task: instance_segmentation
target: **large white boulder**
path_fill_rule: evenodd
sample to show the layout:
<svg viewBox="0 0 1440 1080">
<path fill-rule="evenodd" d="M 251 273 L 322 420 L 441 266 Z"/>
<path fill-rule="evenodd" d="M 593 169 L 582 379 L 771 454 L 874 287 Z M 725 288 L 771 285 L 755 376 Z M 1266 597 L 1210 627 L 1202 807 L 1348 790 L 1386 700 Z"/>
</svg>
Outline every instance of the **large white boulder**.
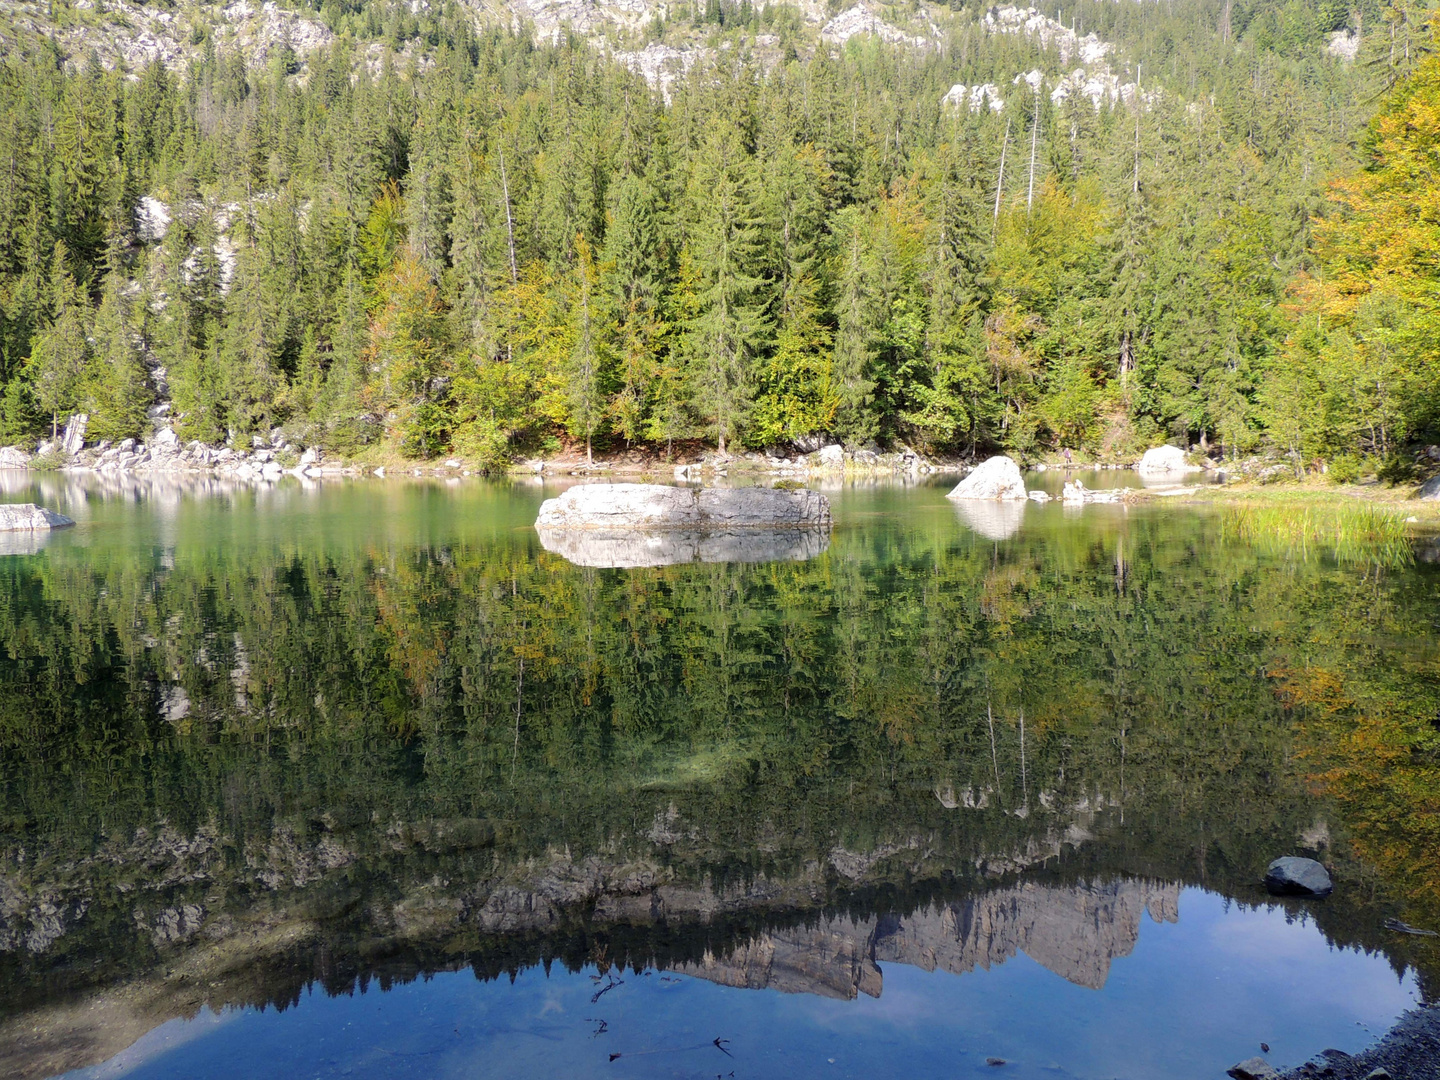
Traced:
<svg viewBox="0 0 1440 1080">
<path fill-rule="evenodd" d="M 1146 450 L 1136 468 L 1141 475 L 1155 475 L 1180 474 L 1198 471 L 1202 471 L 1200 467 L 1187 463 L 1185 452 L 1176 446 L 1165 445 Z"/>
<path fill-rule="evenodd" d="M 74 520 L 30 503 L 0 504 L 0 532 L 31 531 L 45 531 L 74 525 Z"/>
<path fill-rule="evenodd" d="M 31 459 L 31 455 L 21 447 L 10 447 L 0 448 L 0 468 L 27 468 Z"/>
<path fill-rule="evenodd" d="M 579 485 L 542 504 L 536 523 L 537 528 L 678 528 L 689 529 L 791 526 L 795 527 L 829 527 L 831 520 L 828 498 L 816 491 L 764 488 L 700 489 L 655 485 L 622 483 Z"/>
<path fill-rule="evenodd" d="M 952 490 L 947 497 L 951 499 L 1011 500 L 1022 501 L 1027 499 L 1025 484 L 1018 464 L 1008 456 L 1000 455 L 987 460 L 977 467 Z"/>
</svg>

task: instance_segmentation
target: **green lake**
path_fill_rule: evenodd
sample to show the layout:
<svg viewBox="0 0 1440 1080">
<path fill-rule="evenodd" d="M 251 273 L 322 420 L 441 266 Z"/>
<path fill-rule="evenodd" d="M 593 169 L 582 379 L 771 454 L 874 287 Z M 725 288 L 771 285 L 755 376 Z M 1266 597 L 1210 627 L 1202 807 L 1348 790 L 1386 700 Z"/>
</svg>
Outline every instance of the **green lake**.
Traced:
<svg viewBox="0 0 1440 1080">
<path fill-rule="evenodd" d="M 1273 1064 L 1292 1067 L 1325 1048 L 1363 1049 L 1412 1005 L 1440 994 L 1438 939 L 1386 930 L 1387 918 L 1440 930 L 1440 550 L 1425 536 L 1336 547 L 1268 535 L 1233 507 L 1173 504 L 955 507 L 942 484 L 834 487 L 834 533 L 725 561 L 607 569 L 545 550 L 531 525 L 554 486 L 479 480 L 165 485 L 18 474 L 1 480 L 5 501 L 35 501 L 77 519 L 76 528 L 0 549 L 0 1076 L 26 1077 L 875 1077 L 1215 1078 L 1267 1042 Z M 1325 901 L 1273 900 L 1260 885 L 1267 862 L 1287 853 L 1321 858 L 1337 883 Z"/>
</svg>

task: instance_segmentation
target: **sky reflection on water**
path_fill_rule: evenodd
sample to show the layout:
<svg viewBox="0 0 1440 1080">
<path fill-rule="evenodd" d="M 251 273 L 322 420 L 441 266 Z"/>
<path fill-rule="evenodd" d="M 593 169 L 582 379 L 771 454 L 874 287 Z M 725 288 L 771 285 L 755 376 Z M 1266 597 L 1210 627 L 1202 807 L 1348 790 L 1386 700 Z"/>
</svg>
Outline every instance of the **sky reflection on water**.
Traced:
<svg viewBox="0 0 1440 1080">
<path fill-rule="evenodd" d="M 1179 922 L 1158 925 L 1146 917 L 1134 953 L 1116 960 L 1102 990 L 1074 985 L 1024 955 L 961 976 L 887 962 L 880 996 L 839 1000 L 808 994 L 732 988 L 652 969 L 639 973 L 526 969 L 514 980 L 477 981 L 468 971 L 442 973 L 404 985 L 331 998 L 314 987 L 286 1011 L 242 1009 L 169 1022 L 108 1063 L 68 1074 L 73 1080 L 259 1077 L 487 1077 L 546 1076 L 625 1078 L 689 1076 L 817 1078 L 998 1075 L 985 1059 L 1005 1058 L 1004 1076 L 1134 1080 L 1217 1076 L 1267 1042 L 1276 1065 L 1295 1065 L 1325 1046 L 1357 1052 L 1418 998 L 1413 976 L 1397 977 L 1383 957 L 1329 946 L 1312 923 L 1291 919 L 1280 909 L 1246 909 L 1194 887 L 1181 892 Z"/>
</svg>

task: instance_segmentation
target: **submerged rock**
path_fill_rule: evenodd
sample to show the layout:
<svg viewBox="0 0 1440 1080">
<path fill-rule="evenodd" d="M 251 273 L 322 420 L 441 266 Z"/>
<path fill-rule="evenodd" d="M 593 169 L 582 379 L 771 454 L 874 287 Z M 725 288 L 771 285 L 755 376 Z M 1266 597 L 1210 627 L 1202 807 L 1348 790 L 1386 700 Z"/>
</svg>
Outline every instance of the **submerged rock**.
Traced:
<svg viewBox="0 0 1440 1080">
<path fill-rule="evenodd" d="M 1187 463 L 1185 452 L 1176 446 L 1166 445 L 1147 449 L 1136 468 L 1143 475 L 1172 474 L 1204 471 L 1198 466 Z"/>
<path fill-rule="evenodd" d="M 972 499 L 1005 501 L 1014 500 L 1018 501 L 1027 499 L 1026 488 L 1018 464 L 1008 456 L 1000 455 L 987 460 L 977 467 L 952 490 L 947 497 L 951 499 Z"/>
<path fill-rule="evenodd" d="M 31 503 L 23 504 L 0 504 L 0 532 L 24 532 L 45 531 L 74 525 L 74 520 Z"/>
<path fill-rule="evenodd" d="M 1330 875 L 1319 862 L 1307 858 L 1290 856 L 1278 858 L 1269 864 L 1265 877 L 1265 886 L 1272 895 L 1326 897 L 1334 890 Z"/>
<path fill-rule="evenodd" d="M 716 529 L 770 527 L 829 527 L 831 520 L 829 500 L 816 491 L 764 488 L 698 489 L 623 483 L 576 486 L 541 505 L 536 528 L 583 529 Z"/>
<path fill-rule="evenodd" d="M 708 563 L 755 563 L 775 561 L 807 561 L 826 551 L 831 537 L 827 528 L 671 529 L 654 530 L 536 527 L 543 547 L 577 565 L 601 568 L 638 568 L 697 562 Z"/>
<path fill-rule="evenodd" d="M 1280 1073 L 1263 1058 L 1256 1056 L 1241 1062 L 1227 1070 L 1227 1075 L 1237 1080 L 1274 1080 L 1279 1077 Z"/>
</svg>

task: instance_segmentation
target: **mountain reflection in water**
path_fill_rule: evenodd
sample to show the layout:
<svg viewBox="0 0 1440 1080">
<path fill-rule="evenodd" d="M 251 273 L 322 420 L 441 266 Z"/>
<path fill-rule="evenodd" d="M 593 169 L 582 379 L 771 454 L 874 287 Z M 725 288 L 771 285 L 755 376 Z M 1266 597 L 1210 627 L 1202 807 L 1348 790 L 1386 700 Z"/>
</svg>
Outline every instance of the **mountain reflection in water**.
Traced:
<svg viewBox="0 0 1440 1080">
<path fill-rule="evenodd" d="M 530 527 L 543 491 L 479 485 L 364 484 L 144 497 L 45 479 L 30 496 L 80 522 L 33 555 L 0 559 L 0 1074 L 34 1077 L 102 1063 L 163 1022 L 233 1006 L 295 1006 L 316 986 L 334 994 L 467 968 L 488 981 L 542 966 L 609 979 L 637 969 L 862 1005 L 909 970 L 1025 980 L 1022 953 L 1113 1010 L 1127 999 L 1112 962 L 1144 945 L 1142 912 L 1172 926 L 1182 886 L 1234 902 L 1206 916 L 1273 941 L 1291 914 L 1311 939 L 1354 950 L 1428 996 L 1439 965 L 1433 940 L 1386 933 L 1386 915 L 1429 926 L 1436 915 L 1423 870 L 1433 818 L 1377 811 L 1426 761 L 1395 741 L 1436 710 L 1435 567 L 1349 565 L 1237 543 L 1203 510 L 1164 507 L 1067 517 L 1057 507 L 1031 506 L 1005 542 L 963 529 L 941 487 L 833 492 L 835 535 L 802 561 L 720 561 L 602 570 L 547 552 Z M 1272 903 L 1257 886 L 1266 861 L 1310 851 L 1334 867 L 1338 891 L 1325 904 Z M 1215 969 L 1254 1016 L 1299 1015 L 1308 987 L 1250 983 Z M 1290 1027 L 1295 1039 L 1353 1027 L 1363 1003 L 1341 994 L 1319 1028 Z M 1143 967 L 1171 993 L 1188 977 L 1183 964 Z M 1367 771 L 1375 744 L 1395 750 L 1384 774 Z M 1024 994 L 994 1024 L 1020 1024 Z"/>
</svg>

